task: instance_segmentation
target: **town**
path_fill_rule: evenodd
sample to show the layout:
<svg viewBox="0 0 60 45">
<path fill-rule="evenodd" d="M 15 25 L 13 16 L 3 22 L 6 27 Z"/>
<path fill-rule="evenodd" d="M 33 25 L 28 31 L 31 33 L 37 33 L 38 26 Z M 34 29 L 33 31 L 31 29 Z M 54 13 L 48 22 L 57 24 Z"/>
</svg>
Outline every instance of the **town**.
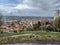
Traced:
<svg viewBox="0 0 60 45">
<path fill-rule="evenodd" d="M 50 30 L 55 31 L 56 29 L 56 27 L 54 23 L 55 18 L 59 17 L 59 10 L 56 10 L 54 16 L 55 17 L 41 17 L 43 18 L 39 17 L 34 17 L 36 18 L 32 17 L 25 17 L 21 18 L 20 16 L 20 19 L 16 19 L 14 20 L 10 18 L 11 19 L 10 21 L 8 17 L 8 19 L 3 19 L 3 23 L 2 28 L 3 32 L 14 32 L 27 31 L 36 31 L 40 30 L 38 31 L 42 30 L 45 31 L 43 30 L 48 30 L 52 31 Z M 14 17 L 13 16 L 13 18 L 14 18 Z"/>
</svg>

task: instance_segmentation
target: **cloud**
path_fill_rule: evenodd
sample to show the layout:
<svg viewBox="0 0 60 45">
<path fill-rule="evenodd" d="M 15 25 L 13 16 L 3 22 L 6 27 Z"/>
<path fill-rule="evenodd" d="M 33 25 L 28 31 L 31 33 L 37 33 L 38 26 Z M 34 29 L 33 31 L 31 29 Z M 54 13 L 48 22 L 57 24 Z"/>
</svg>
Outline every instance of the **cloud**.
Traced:
<svg viewBox="0 0 60 45">
<path fill-rule="evenodd" d="M 60 8 L 60 2 L 59 4 L 60 1 L 58 0 L 0 0 L 0 12 L 4 15 L 18 15 L 23 16 L 21 15 L 27 16 L 25 15 L 30 16 L 30 15 L 33 16 L 52 16 L 53 14 L 53 9 Z"/>
<path fill-rule="evenodd" d="M 20 4 L 15 7 L 17 9 L 34 9 L 34 8 L 24 4 Z"/>
</svg>

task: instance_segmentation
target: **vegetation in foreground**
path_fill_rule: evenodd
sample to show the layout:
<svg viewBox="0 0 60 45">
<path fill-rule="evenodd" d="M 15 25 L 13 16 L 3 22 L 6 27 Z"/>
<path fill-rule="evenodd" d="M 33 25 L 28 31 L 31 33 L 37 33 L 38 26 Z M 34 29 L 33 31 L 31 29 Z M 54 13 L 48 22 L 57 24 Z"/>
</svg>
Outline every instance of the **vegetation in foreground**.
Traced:
<svg viewBox="0 0 60 45">
<path fill-rule="evenodd" d="M 7 34 L 9 33 L 4 34 L 0 34 L 1 38 L 0 36 L 0 43 L 10 43 L 23 41 L 38 41 L 45 40 L 43 41 L 50 40 L 60 40 L 60 32 L 48 32 L 36 31 L 28 31 L 24 32 L 15 33 L 11 33 Z M 12 37 L 10 36 L 16 35 L 20 34 L 18 35 L 25 34 L 33 34 L 30 36 L 24 36 Z M 33 35 L 34 34 L 36 35 Z M 2 36 L 1 37 L 1 35 L 2 35 Z"/>
</svg>

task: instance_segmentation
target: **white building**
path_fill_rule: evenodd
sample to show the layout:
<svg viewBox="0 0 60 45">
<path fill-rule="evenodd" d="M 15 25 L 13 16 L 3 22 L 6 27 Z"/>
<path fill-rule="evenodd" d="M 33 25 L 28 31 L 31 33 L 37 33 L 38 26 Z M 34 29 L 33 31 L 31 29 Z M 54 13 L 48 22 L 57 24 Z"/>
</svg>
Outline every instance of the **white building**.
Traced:
<svg viewBox="0 0 60 45">
<path fill-rule="evenodd" d="M 54 15 L 54 20 L 59 17 L 59 12 L 60 10 L 55 10 Z"/>
</svg>

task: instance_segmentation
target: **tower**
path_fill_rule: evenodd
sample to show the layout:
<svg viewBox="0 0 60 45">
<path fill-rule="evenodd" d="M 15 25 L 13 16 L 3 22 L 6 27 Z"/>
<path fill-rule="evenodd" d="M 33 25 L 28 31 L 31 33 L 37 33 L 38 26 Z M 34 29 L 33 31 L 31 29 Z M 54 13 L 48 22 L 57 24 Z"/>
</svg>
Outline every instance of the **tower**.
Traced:
<svg viewBox="0 0 60 45">
<path fill-rule="evenodd" d="M 55 10 L 54 16 L 54 20 L 59 17 L 59 10 Z"/>
</svg>

